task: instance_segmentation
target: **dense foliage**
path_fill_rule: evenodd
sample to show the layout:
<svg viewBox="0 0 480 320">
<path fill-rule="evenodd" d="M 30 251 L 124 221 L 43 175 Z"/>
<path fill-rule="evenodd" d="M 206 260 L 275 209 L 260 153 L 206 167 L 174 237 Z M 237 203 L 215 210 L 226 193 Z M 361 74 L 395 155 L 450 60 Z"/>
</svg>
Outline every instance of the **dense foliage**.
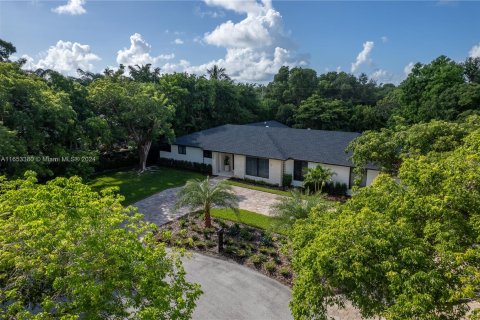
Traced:
<svg viewBox="0 0 480 320">
<path fill-rule="evenodd" d="M 318 75 L 313 69 L 281 67 L 271 82 L 266 85 L 236 83 L 228 78 L 228 70 L 215 66 L 208 70 L 208 75 L 199 76 L 185 73 L 161 74 L 161 70 L 150 65 L 120 66 L 116 71 L 108 68 L 101 74 L 78 70 L 79 77 L 66 77 L 52 70 L 36 70 L 26 71 L 22 69 L 23 60 L 12 62 L 8 59 L 16 50 L 13 44 L 0 40 L 0 156 L 41 156 L 43 161 L 0 161 L 0 171 L 11 176 L 20 175 L 27 169 L 34 169 L 43 178 L 59 175 L 77 174 L 86 176 L 96 168 L 105 169 L 106 164 L 99 164 L 99 159 L 111 159 L 116 152 L 128 150 L 135 152 L 142 171 L 151 145 L 153 153 L 158 153 L 157 141 L 228 123 L 239 124 L 274 119 L 294 127 L 346 131 L 395 130 L 399 127 L 436 120 L 461 120 L 472 114 L 479 113 L 480 99 L 480 58 L 469 58 L 462 64 L 442 56 L 425 65 L 417 63 L 408 77 L 398 86 L 391 84 L 378 84 L 363 74 L 357 76 L 343 72 L 330 72 Z M 55 161 L 62 157 L 94 161 Z"/>
<path fill-rule="evenodd" d="M 179 259 L 174 254 L 166 252 L 164 245 L 155 243 L 152 226 L 142 222 L 141 217 L 133 207 L 124 208 L 120 203 L 123 197 L 113 195 L 112 190 L 98 194 L 82 183 L 79 178 L 57 178 L 44 184 L 38 184 L 33 173 L 27 172 L 24 179 L 8 181 L 1 177 L 0 183 L 0 318 L 5 319 L 114 319 L 189 319 L 195 306 L 195 300 L 201 295 L 198 285 L 186 282 L 183 268 Z"/>
<path fill-rule="evenodd" d="M 480 129 L 478 125 L 460 138 L 454 134 L 440 135 L 427 149 L 425 141 L 418 141 L 418 145 L 408 146 L 413 152 L 400 164 L 397 180 L 386 174 L 379 176 L 372 186 L 360 190 L 345 204 L 340 206 L 337 211 L 313 210 L 308 219 L 300 220 L 295 226 L 293 240 L 296 277 L 291 306 L 295 319 L 326 319 L 326 308 L 332 304 L 342 304 L 345 298 L 350 300 L 361 310 L 363 317 L 382 316 L 388 319 L 460 319 L 468 309 L 468 301 L 479 301 L 478 294 L 480 286 L 480 210 Z M 437 130 L 442 123 L 434 122 L 425 127 L 426 135 L 432 130 Z M 462 131 L 460 124 L 443 124 L 451 132 Z M 425 131 L 412 126 L 409 133 Z"/>
</svg>

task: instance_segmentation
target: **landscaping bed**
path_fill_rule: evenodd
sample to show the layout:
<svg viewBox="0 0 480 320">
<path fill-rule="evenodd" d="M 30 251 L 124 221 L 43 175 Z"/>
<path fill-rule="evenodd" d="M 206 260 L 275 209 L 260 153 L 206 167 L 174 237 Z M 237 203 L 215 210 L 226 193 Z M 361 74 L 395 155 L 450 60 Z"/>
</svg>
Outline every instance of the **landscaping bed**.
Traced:
<svg viewBox="0 0 480 320">
<path fill-rule="evenodd" d="M 227 258 L 264 274 L 289 286 L 292 286 L 292 272 L 290 260 L 290 254 L 286 236 L 270 232 L 240 223 L 216 218 L 212 218 L 212 228 L 204 228 L 203 213 L 193 213 L 161 226 L 158 229 L 157 240 L 165 243 L 170 246 L 183 248 L 222 258 Z M 218 253 L 218 230 L 224 229 L 224 252 Z"/>
</svg>

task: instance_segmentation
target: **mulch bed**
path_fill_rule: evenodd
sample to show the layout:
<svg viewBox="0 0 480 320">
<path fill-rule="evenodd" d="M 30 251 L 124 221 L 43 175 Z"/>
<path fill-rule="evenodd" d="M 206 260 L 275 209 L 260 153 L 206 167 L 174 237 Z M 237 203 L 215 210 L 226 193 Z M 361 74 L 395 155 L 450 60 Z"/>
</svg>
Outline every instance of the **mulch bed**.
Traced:
<svg viewBox="0 0 480 320">
<path fill-rule="evenodd" d="M 205 228 L 202 213 L 192 213 L 159 227 L 156 237 L 157 241 L 163 242 L 172 247 L 179 247 L 225 259 L 229 259 L 252 269 L 291 287 L 293 274 L 290 259 L 291 253 L 288 246 L 288 242 L 285 236 L 269 232 L 246 225 L 216 218 L 212 218 L 212 228 Z M 224 229 L 224 252 L 218 253 L 218 230 Z"/>
</svg>

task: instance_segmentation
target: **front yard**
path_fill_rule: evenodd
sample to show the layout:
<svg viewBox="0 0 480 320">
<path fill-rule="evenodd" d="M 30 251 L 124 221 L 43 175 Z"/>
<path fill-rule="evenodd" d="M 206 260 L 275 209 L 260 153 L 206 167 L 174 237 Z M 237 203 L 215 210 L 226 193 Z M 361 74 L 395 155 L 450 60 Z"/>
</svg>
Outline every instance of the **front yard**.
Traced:
<svg viewBox="0 0 480 320">
<path fill-rule="evenodd" d="M 96 191 L 109 187 L 120 187 L 119 193 L 125 197 L 124 205 L 129 205 L 135 202 L 148 197 L 158 192 L 171 188 L 183 186 L 187 180 L 194 179 L 205 179 L 204 175 L 195 172 L 175 169 L 164 167 L 159 167 L 140 174 L 135 170 L 122 171 L 103 174 L 93 178 L 88 184 Z"/>
</svg>

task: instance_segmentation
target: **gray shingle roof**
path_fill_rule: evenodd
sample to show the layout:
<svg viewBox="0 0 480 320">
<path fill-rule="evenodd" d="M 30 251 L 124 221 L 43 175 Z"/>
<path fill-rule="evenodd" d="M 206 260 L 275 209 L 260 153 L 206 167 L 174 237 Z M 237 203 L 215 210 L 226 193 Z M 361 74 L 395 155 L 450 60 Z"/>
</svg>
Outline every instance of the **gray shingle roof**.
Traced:
<svg viewBox="0 0 480 320">
<path fill-rule="evenodd" d="M 174 144 L 198 147 L 207 150 L 283 160 L 291 159 L 353 167 L 352 163 L 349 159 L 350 155 L 345 153 L 345 149 L 351 141 L 360 135 L 360 133 L 350 132 L 315 130 L 271 127 L 240 125 L 232 125 L 228 124 L 179 137 L 175 139 Z"/>
<path fill-rule="evenodd" d="M 289 128 L 288 126 L 275 120 L 268 120 L 266 121 L 256 122 L 254 123 L 246 124 L 244 125 L 253 126 L 270 127 Z"/>
</svg>

